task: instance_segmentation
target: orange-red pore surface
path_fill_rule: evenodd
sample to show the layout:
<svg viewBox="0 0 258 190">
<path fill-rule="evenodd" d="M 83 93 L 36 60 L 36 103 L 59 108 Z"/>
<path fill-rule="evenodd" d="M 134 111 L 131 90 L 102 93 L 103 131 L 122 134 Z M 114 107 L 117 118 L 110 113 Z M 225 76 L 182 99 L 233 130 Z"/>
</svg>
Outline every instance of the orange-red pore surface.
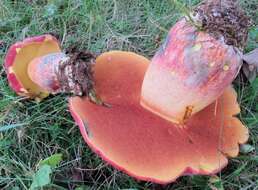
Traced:
<svg viewBox="0 0 258 190">
<path fill-rule="evenodd" d="M 191 23 L 187 22 L 183 19 L 174 25 L 170 31 L 165 42 L 153 58 L 144 78 L 142 89 L 141 103 L 145 108 L 166 119 L 173 122 L 182 123 L 194 114 L 201 110 L 211 103 L 216 100 L 231 83 L 236 76 L 241 66 L 242 61 L 238 50 L 232 46 L 226 45 L 222 37 L 218 40 L 205 32 L 198 31 Z"/>
<path fill-rule="evenodd" d="M 140 96 L 142 83 L 144 75 L 149 63 L 147 59 L 134 53 L 114 51 L 102 54 L 97 58 L 95 68 L 95 75 L 96 89 L 102 100 L 110 105 L 110 107 L 99 106 L 89 102 L 87 98 L 74 97 L 70 99 L 69 104 L 71 112 L 79 127 L 82 135 L 91 148 L 105 160 L 117 168 L 138 179 L 152 181 L 158 183 L 167 183 L 173 181 L 178 177 L 182 175 L 195 174 L 210 174 L 220 171 L 227 163 L 227 156 L 233 157 L 238 155 L 239 149 L 239 143 L 244 143 L 248 138 L 248 131 L 234 115 L 238 114 L 240 110 L 236 98 L 236 93 L 232 88 L 228 88 L 220 98 L 214 103 L 192 117 L 185 123 L 184 127 L 179 127 L 172 123 L 159 117 L 140 106 Z"/>
</svg>

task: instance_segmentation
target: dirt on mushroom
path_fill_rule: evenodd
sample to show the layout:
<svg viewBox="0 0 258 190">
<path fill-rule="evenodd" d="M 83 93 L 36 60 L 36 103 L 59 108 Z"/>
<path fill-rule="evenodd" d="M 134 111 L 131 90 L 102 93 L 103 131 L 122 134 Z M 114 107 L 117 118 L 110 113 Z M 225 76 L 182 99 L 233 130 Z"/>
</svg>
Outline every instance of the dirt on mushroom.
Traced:
<svg viewBox="0 0 258 190">
<path fill-rule="evenodd" d="M 60 90 L 64 92 L 70 92 L 78 96 L 88 96 L 91 91 L 92 91 L 94 86 L 93 75 L 93 68 L 92 68 L 95 62 L 96 57 L 92 53 L 84 51 L 77 51 L 71 50 L 68 55 L 69 59 L 61 64 L 59 66 L 56 75 L 57 75 L 57 79 L 60 83 L 61 88 Z"/>
<path fill-rule="evenodd" d="M 236 77 L 242 65 L 243 49 L 246 43 L 248 30 L 251 23 L 249 18 L 240 7 L 236 1 L 228 0 L 206 0 L 197 6 L 193 12 L 186 13 L 185 17 L 179 20 L 170 30 L 164 43 L 152 59 L 152 62 L 146 72 L 143 83 L 141 101 L 143 106 L 150 111 L 170 121 L 183 124 L 188 117 L 184 115 L 189 115 L 188 106 L 192 106 L 191 116 L 192 115 L 203 109 L 217 99 Z"/>
<path fill-rule="evenodd" d="M 210 0 L 204 1 L 194 10 L 194 16 L 198 16 L 198 20 L 201 24 L 201 29 L 207 32 L 212 35 L 218 40 L 222 35 L 227 45 L 232 45 L 241 49 L 246 45 L 247 38 L 248 34 L 248 29 L 251 25 L 251 21 L 250 19 L 239 6 L 237 1 L 233 0 Z"/>
</svg>

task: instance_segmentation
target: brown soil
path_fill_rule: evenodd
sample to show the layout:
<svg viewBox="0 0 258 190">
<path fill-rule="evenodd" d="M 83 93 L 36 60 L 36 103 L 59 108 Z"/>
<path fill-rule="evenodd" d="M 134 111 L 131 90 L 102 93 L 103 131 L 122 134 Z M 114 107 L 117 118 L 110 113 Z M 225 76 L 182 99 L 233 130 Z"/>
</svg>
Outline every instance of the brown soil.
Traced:
<svg viewBox="0 0 258 190">
<path fill-rule="evenodd" d="M 206 31 L 212 35 L 217 39 L 223 36 L 226 44 L 235 46 L 242 50 L 246 44 L 248 33 L 248 29 L 251 24 L 250 18 L 248 17 L 240 7 L 237 0 L 206 0 L 199 5 L 194 11 L 194 16 L 198 15 L 197 16 L 198 22 L 202 23 L 201 24 L 201 28 Z"/>
</svg>

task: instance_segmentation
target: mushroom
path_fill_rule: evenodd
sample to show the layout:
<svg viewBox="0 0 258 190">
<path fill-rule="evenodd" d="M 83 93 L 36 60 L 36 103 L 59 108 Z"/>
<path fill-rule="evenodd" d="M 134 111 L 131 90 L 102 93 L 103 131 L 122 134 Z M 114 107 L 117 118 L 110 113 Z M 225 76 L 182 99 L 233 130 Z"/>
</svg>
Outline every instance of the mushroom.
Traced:
<svg viewBox="0 0 258 190">
<path fill-rule="evenodd" d="M 94 64 L 95 56 L 88 52 L 72 52 L 67 54 L 61 51 L 57 39 L 50 35 L 43 35 L 25 39 L 24 41 L 15 43 L 9 49 L 5 59 L 5 66 L 9 83 L 11 87 L 17 94 L 30 98 L 34 98 L 39 101 L 49 95 L 49 93 L 55 94 L 60 92 L 65 93 L 70 93 L 81 96 L 84 95 L 94 94 L 91 66 Z"/>
<path fill-rule="evenodd" d="M 225 37 L 224 41 L 216 38 L 216 34 L 212 35 L 199 31 L 184 18 L 172 28 L 165 44 L 152 60 L 151 65 L 149 60 L 144 57 L 131 52 L 115 51 L 106 52 L 96 57 L 88 52 L 81 52 L 66 54 L 61 52 L 56 41 L 51 36 L 50 41 L 45 37 L 35 37 L 29 40 L 13 45 L 9 51 L 5 63 L 11 87 L 20 95 L 43 98 L 50 93 L 66 92 L 75 94 L 69 100 L 69 109 L 75 121 L 79 126 L 83 138 L 92 149 L 105 160 L 115 167 L 138 179 L 164 184 L 174 181 L 180 176 L 197 174 L 210 175 L 218 172 L 228 164 L 228 157 L 236 157 L 239 152 L 239 144 L 245 143 L 248 139 L 249 134 L 247 129 L 236 116 L 241 111 L 237 102 L 237 94 L 230 85 L 241 65 L 241 48 L 245 42 L 245 35 L 246 25 L 241 29 L 243 40 L 236 41 L 235 49 L 228 44 L 230 39 Z M 202 22 L 207 18 L 205 6 L 201 3 L 200 9 L 197 8 L 197 23 Z M 220 15 L 224 10 L 229 10 L 230 4 L 220 11 L 216 3 L 214 15 Z M 213 11 L 214 5 L 206 7 L 209 11 Z"/>
<path fill-rule="evenodd" d="M 88 52 L 73 52 L 68 54 L 62 53 L 53 53 L 38 57 L 32 60 L 28 66 L 28 74 L 31 80 L 37 84 L 43 89 L 53 94 L 60 93 L 71 93 L 75 95 L 81 96 L 83 95 L 88 96 L 89 94 L 94 92 L 93 86 L 92 73 L 92 69 L 95 59 L 94 55 Z"/>
<path fill-rule="evenodd" d="M 217 99 L 232 82 L 237 75 L 242 65 L 243 49 L 246 43 L 248 27 L 250 26 L 250 20 L 240 8 L 236 1 L 228 0 L 206 0 L 198 6 L 190 17 L 183 18 L 172 27 L 164 43 L 153 58 L 144 78 L 141 96 L 141 104 L 147 109 L 167 120 L 178 123 L 183 123 L 194 114 L 198 112 Z"/>
<path fill-rule="evenodd" d="M 94 78 L 96 91 L 103 101 L 110 106 L 101 106 L 91 103 L 87 97 L 72 97 L 69 101 L 69 108 L 74 119 L 79 126 L 82 135 L 84 139 L 92 149 L 106 161 L 115 167 L 138 179 L 164 184 L 174 181 L 180 176 L 194 174 L 203 174 L 207 175 L 215 173 L 219 171 L 226 166 L 228 162 L 227 157 L 234 157 L 238 155 L 239 149 L 239 144 L 245 143 L 248 138 L 248 130 L 239 120 L 235 115 L 239 113 L 240 109 L 236 99 L 237 96 L 232 87 L 228 87 L 218 99 L 210 105 L 194 115 L 183 124 L 177 124 L 170 122 L 143 108 L 140 103 L 142 83 L 147 69 L 149 65 L 149 61 L 145 58 L 139 55 L 130 52 L 114 51 L 104 53 L 97 57 L 94 67 Z"/>
<path fill-rule="evenodd" d="M 144 57 L 131 52 L 115 51 L 104 53 L 97 57 L 96 61 L 88 54 L 66 55 L 60 52 L 56 41 L 51 37 L 51 41 L 46 41 L 43 37 L 34 37 L 31 41 L 25 40 L 20 44 L 12 46 L 8 54 L 5 65 L 8 69 L 10 85 L 14 87 L 13 82 L 10 78 L 10 68 L 15 68 L 15 74 L 22 84 L 30 93 L 22 94 L 20 88 L 13 88 L 21 95 L 43 98 L 38 92 L 50 93 L 61 92 L 62 86 L 58 76 L 62 70 L 67 78 L 73 77 L 72 82 L 77 76 L 64 71 L 67 65 L 74 72 L 82 71 L 78 75 L 85 74 L 84 82 L 80 84 L 90 85 L 95 84 L 91 91 L 83 97 L 77 96 L 69 98 L 69 108 L 74 119 L 79 126 L 82 136 L 91 148 L 105 160 L 115 167 L 138 179 L 164 184 L 174 181 L 181 175 L 198 174 L 212 174 L 218 172 L 227 165 L 227 157 L 234 157 L 238 155 L 239 149 L 239 144 L 247 142 L 248 136 L 248 130 L 235 116 L 240 110 L 236 98 L 236 94 L 232 87 L 228 87 L 220 98 L 210 105 L 190 118 L 183 125 L 170 122 L 145 109 L 140 103 L 142 83 L 150 61 Z M 20 53 L 10 65 L 11 53 L 17 47 L 21 47 Z M 37 53 L 32 54 L 29 58 L 25 55 L 37 49 Z M 22 71 L 18 70 L 19 64 L 23 64 Z M 80 65 L 84 65 L 82 70 L 78 69 Z M 24 78 L 30 82 L 25 83 Z M 49 81 L 45 83 L 40 80 Z"/>
<path fill-rule="evenodd" d="M 4 64 L 9 84 L 14 91 L 19 95 L 25 96 L 30 98 L 34 98 L 39 100 L 44 98 L 48 96 L 49 92 L 43 89 L 38 85 L 32 81 L 27 72 L 28 66 L 31 61 L 36 58 L 42 56 L 52 53 L 56 53 L 61 52 L 58 42 L 53 36 L 49 35 L 40 35 L 42 36 L 31 37 L 24 40 L 16 43 L 10 47 L 5 58 L 5 62 Z"/>
</svg>

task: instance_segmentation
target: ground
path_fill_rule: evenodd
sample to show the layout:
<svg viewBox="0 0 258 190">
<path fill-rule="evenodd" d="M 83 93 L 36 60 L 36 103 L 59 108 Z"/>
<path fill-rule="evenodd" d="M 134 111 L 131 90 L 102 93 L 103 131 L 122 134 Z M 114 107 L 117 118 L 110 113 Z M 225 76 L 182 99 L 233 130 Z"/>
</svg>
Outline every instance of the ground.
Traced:
<svg viewBox="0 0 258 190">
<path fill-rule="evenodd" d="M 0 7 L 0 141 L 0 189 L 16 190 L 21 189 L 29 189 L 32 183 L 34 174 L 39 168 L 39 161 L 60 152 L 63 156 L 61 163 L 52 169 L 51 182 L 44 189 L 147 189 L 208 189 L 225 189 L 230 190 L 240 189 L 251 190 L 258 189 L 258 108 L 257 104 L 258 96 L 258 78 L 250 84 L 241 74 L 234 83 L 238 93 L 238 100 L 241 106 L 241 113 L 239 117 L 250 129 L 250 138 L 247 145 L 241 148 L 241 155 L 237 158 L 231 159 L 228 167 L 216 176 L 208 177 L 204 176 L 184 177 L 179 178 L 175 183 L 164 186 L 138 181 L 112 168 L 95 155 L 84 142 L 67 109 L 67 97 L 63 95 L 51 96 L 44 101 L 39 103 L 19 97 L 8 87 L 5 72 L 2 66 L 5 53 L 10 45 L 26 37 L 48 33 L 54 34 L 60 41 L 64 49 L 74 46 L 79 49 L 100 53 L 111 49 L 128 50 L 133 51 L 145 56 L 151 58 L 163 40 L 168 30 L 183 13 L 171 0 L 129 0 L 24 0 L 0 0 Z M 253 26 L 250 30 L 249 40 L 245 52 L 249 51 L 258 46 L 257 9 L 257 0 L 240 0 L 241 4 L 253 20 Z M 184 0 L 183 2 L 189 7 L 198 3 L 197 0 Z"/>
</svg>

